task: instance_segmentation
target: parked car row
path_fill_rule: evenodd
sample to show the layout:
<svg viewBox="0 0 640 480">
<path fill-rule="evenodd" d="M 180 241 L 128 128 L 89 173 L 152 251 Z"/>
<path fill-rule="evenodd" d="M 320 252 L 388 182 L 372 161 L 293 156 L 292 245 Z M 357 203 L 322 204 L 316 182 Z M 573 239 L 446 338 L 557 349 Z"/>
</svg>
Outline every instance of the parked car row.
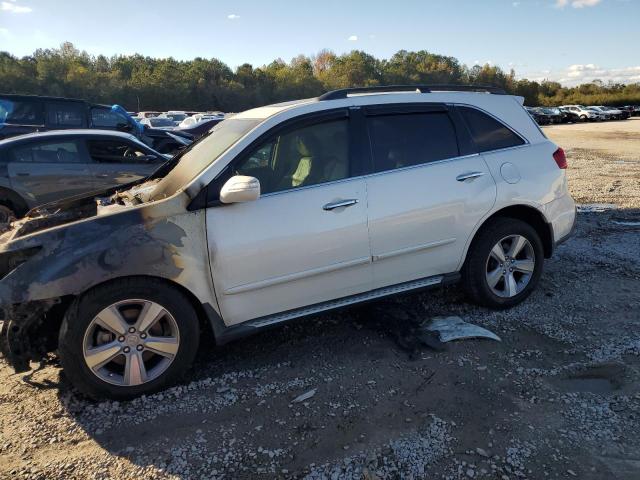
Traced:
<svg viewBox="0 0 640 480">
<path fill-rule="evenodd" d="M 82 129 L 97 129 L 119 131 L 130 133 L 154 150 L 163 153 L 174 154 L 192 143 L 193 138 L 189 133 L 177 130 L 169 132 L 151 125 L 143 125 L 136 121 L 121 106 L 94 104 L 82 100 L 54 97 L 5 94 L 0 94 L 0 140 L 23 134 L 53 130 Z"/>
<path fill-rule="evenodd" d="M 546 125 L 564 123 L 571 123 L 593 121 L 624 120 L 634 116 L 640 115 L 640 106 L 609 107 L 605 106 L 562 105 L 558 107 L 525 107 L 528 112 L 535 120 L 540 125 Z"/>
<path fill-rule="evenodd" d="M 224 117 L 216 116 L 215 120 L 202 115 L 188 128 L 176 128 L 175 121 L 187 116 L 180 112 L 169 112 L 156 116 L 151 112 L 141 112 L 135 117 L 118 105 L 111 106 L 94 104 L 81 100 L 53 97 L 0 94 L 0 227 L 23 216 L 31 209 L 51 202 L 104 189 L 117 187 L 146 178 L 162 166 L 177 153 L 205 134 Z"/>
</svg>

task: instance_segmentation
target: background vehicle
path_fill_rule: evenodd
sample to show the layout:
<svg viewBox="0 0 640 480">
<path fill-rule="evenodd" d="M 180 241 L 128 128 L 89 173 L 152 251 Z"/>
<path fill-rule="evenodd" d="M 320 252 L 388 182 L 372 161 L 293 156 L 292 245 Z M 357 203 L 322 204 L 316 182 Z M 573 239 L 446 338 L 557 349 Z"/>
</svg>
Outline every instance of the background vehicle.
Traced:
<svg viewBox="0 0 640 480">
<path fill-rule="evenodd" d="M 224 120 L 224 118 L 214 118 L 210 119 L 206 119 L 196 122 L 189 126 L 183 127 L 179 127 L 179 130 L 187 133 L 191 135 L 196 139 L 200 138 L 202 136 L 210 131 L 211 129 Z"/>
<path fill-rule="evenodd" d="M 71 196 L 126 184 L 148 176 L 170 158 L 153 150 L 134 136 L 126 133 L 88 129 L 82 130 L 52 131 L 43 133 L 23 135 L 0 141 L 0 173 L 0 202 L 0 223 L 6 223 L 12 218 L 18 218 L 34 207 Z"/>
<path fill-rule="evenodd" d="M 0 99 L 0 139 L 6 138 L 27 133 L 57 130 L 91 128 L 124 131 L 134 135 L 155 150 L 164 153 L 175 153 L 191 143 L 192 139 L 189 134 L 182 132 L 177 132 L 170 134 L 163 130 L 148 128 L 141 129 L 138 123 L 125 113 L 124 109 L 104 105 L 94 104 L 81 100 L 53 97 L 16 95 L 1 94 Z"/>
<path fill-rule="evenodd" d="M 539 109 L 532 107 L 525 107 L 526 110 L 533 119 L 540 125 L 548 125 L 550 122 L 550 117 L 543 112 Z"/>
<path fill-rule="evenodd" d="M 620 119 L 621 115 L 622 115 L 622 111 L 616 109 L 612 109 L 608 107 L 600 106 L 590 106 L 586 108 L 588 108 L 598 112 L 603 115 L 605 120 L 613 120 Z"/>
<path fill-rule="evenodd" d="M 567 108 L 563 107 L 558 107 L 557 110 L 559 111 L 562 116 L 562 123 L 573 123 L 581 121 L 581 119 L 578 113 L 572 111 Z"/>
<path fill-rule="evenodd" d="M 206 138 L 143 182 L 123 190 L 45 206 L 4 234 L 0 248 L 0 301 L 5 313 L 0 346 L 11 364 L 22 370 L 44 340 L 47 327 L 57 333 L 59 354 L 66 375 L 77 387 L 96 397 L 128 398 L 163 388 L 180 378 L 193 359 L 200 340 L 200 325 L 210 325 L 217 345 L 286 321 L 398 293 L 461 281 L 470 299 L 491 308 L 507 308 L 522 302 L 533 291 L 556 244 L 570 236 L 575 220 L 575 205 L 567 190 L 565 153 L 548 140 L 522 107 L 522 99 L 486 86 L 408 86 L 337 90 L 319 97 L 242 112 L 218 124 Z"/>
<path fill-rule="evenodd" d="M 153 117 L 141 119 L 140 122 L 143 125 L 147 125 L 150 127 L 166 130 L 174 130 L 175 126 L 175 122 L 169 118 L 165 117 L 157 116 L 159 117 Z"/>
<path fill-rule="evenodd" d="M 588 109 L 581 105 L 564 105 L 560 107 L 567 111 L 574 113 L 578 116 L 581 121 L 595 121 L 600 120 L 603 118 L 598 112 Z"/>
<path fill-rule="evenodd" d="M 171 120 L 173 122 L 173 126 L 178 126 L 183 120 L 187 118 L 187 114 L 183 112 L 169 111 L 170 112 L 163 113 L 158 116 L 158 118 L 167 118 Z"/>
<path fill-rule="evenodd" d="M 138 112 L 137 117 L 141 119 L 146 118 L 150 118 L 159 116 L 161 113 L 162 112 L 150 111 L 141 111 L 143 112 Z"/>
<path fill-rule="evenodd" d="M 558 124 L 563 122 L 563 116 L 558 108 L 540 107 L 539 106 L 539 110 L 544 114 L 548 116 L 550 124 Z"/>
</svg>

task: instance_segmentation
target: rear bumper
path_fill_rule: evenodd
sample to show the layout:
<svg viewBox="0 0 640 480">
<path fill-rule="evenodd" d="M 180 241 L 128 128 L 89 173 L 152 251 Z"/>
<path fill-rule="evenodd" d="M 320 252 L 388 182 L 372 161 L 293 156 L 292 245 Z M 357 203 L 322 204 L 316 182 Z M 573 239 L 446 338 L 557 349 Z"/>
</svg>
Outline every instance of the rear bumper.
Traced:
<svg viewBox="0 0 640 480">
<path fill-rule="evenodd" d="M 548 221 L 551 225 L 553 233 L 553 241 L 554 247 L 565 241 L 574 233 L 576 226 L 576 221 L 577 215 L 575 202 L 568 193 L 544 205 L 544 214 Z"/>
</svg>

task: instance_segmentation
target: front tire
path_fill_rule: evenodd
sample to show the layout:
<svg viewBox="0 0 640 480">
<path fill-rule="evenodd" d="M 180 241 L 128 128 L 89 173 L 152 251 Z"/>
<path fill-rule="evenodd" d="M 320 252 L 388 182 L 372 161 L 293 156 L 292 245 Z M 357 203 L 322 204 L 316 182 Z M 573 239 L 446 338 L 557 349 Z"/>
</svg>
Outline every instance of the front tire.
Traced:
<svg viewBox="0 0 640 480">
<path fill-rule="evenodd" d="M 199 343 L 199 324 L 197 315 L 190 301 L 183 293 L 161 280 L 141 277 L 124 279 L 97 287 L 75 300 L 70 306 L 63 320 L 59 335 L 59 355 L 65 373 L 73 385 L 90 397 L 123 400 L 158 391 L 176 383 L 188 369 L 194 359 Z"/>
<path fill-rule="evenodd" d="M 536 286 L 543 271 L 544 253 L 540 237 L 532 226 L 520 220 L 504 217 L 492 220 L 484 226 L 472 243 L 462 272 L 463 287 L 471 300 L 478 304 L 495 309 L 504 309 L 517 305 L 526 299 Z"/>
</svg>

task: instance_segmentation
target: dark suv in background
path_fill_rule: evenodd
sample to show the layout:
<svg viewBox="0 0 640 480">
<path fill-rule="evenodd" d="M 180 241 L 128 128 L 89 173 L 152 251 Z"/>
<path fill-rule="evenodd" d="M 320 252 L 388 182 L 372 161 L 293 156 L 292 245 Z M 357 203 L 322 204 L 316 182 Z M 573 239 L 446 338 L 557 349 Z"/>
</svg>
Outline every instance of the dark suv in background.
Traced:
<svg viewBox="0 0 640 480">
<path fill-rule="evenodd" d="M 126 113 L 122 113 L 108 105 L 92 104 L 83 100 L 53 97 L 24 95 L 0 94 L 0 139 L 7 138 L 28 133 L 65 129 L 81 129 L 90 128 L 116 130 L 133 134 L 153 149 L 161 153 L 175 153 L 192 142 L 193 136 L 179 131 L 173 132 L 141 126 Z"/>
</svg>

